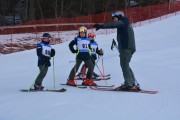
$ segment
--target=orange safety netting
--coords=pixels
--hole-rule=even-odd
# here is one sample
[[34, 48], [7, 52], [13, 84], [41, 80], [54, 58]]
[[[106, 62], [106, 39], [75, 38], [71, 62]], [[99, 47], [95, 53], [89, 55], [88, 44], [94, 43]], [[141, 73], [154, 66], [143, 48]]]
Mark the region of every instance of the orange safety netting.
[[[19, 25], [13, 26], [8, 26], [0, 27], [0, 34], [7, 34], [26, 33], [33, 33], [51, 31], [62, 31], [75, 30], [80, 26], [81, 26], [86, 23], [90, 23], [88, 24], [86, 24], [88, 28], [92, 28], [92, 25], [95, 23], [105, 23], [110, 22], [112, 21], [111, 14], [113, 12], [107, 12], [100, 14], [96, 14], [85, 16], [69, 18], [56, 18], [41, 20], [35, 20], [27, 22], [24, 23]], [[168, 3], [164, 3], [156, 5], [149, 6], [143, 7], [138, 7], [130, 8], [124, 11], [126, 15], [129, 19], [131, 23], [134, 23], [146, 20], [151, 20], [149, 19], [155, 18], [172, 13], [179, 11], [180, 11], [180, 2], [176, 1], [177, 2]], [[76, 24], [78, 23], [83, 23], [81, 24]]]

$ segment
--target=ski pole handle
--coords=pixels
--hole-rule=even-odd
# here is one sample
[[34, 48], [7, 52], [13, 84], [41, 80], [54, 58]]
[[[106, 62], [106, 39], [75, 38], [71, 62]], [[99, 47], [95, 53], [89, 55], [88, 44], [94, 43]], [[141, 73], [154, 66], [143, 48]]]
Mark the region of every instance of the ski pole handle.
[[116, 45], [116, 41], [113, 39], [112, 43], [115, 45]]

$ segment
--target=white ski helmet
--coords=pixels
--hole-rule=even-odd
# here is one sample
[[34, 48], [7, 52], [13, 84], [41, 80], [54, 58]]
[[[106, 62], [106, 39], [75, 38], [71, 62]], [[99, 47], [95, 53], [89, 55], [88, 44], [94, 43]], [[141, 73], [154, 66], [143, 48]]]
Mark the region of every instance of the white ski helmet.
[[117, 17], [119, 19], [122, 17], [124, 17], [124, 12], [120, 11], [118, 11], [113, 13], [112, 14], [112, 18]]
[[87, 28], [85, 26], [81, 26], [79, 29], [79, 32], [83, 32], [87, 33]]

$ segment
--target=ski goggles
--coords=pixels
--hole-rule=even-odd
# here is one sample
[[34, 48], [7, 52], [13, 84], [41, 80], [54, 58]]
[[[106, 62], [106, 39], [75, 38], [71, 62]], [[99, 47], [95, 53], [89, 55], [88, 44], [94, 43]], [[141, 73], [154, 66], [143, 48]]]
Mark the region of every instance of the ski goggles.
[[113, 13], [110, 15], [113, 17], [117, 16]]
[[117, 16], [121, 16], [119, 15], [124, 16], [124, 12], [120, 11], [116, 12], [111, 14], [112, 18], [116, 17]]
[[43, 41], [51, 41], [52, 39], [52, 37], [42, 37]]
[[82, 31], [83, 33], [87, 32], [87, 30], [83, 28], [80, 28], [79, 30], [80, 34]]
[[88, 37], [95, 37], [95, 34], [91, 33], [90, 34], [89, 32]]

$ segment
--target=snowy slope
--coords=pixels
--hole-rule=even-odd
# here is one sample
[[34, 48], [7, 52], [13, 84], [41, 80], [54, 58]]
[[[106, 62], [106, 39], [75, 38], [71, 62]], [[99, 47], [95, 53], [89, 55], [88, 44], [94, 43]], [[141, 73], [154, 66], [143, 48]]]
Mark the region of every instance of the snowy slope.
[[[175, 16], [162, 21], [161, 21], [135, 28], [137, 50], [131, 62], [131, 66], [139, 83], [140, 83], [142, 89], [153, 90], [157, 90], [160, 92], [155, 95], [132, 93], [105, 92], [101, 91], [95, 91], [88, 89], [80, 89], [58, 85], [61, 83], [65, 83], [69, 73], [74, 64], [75, 63], [68, 61], [74, 61], [75, 57], [68, 49], [68, 42], [65, 42], [59, 45], [53, 46], [57, 50], [54, 62], [55, 66], [56, 90], [63, 87], [67, 89], [67, 93], [51, 93], [49, 92], [23, 93], [18, 90], [22, 89], [26, 89], [31, 86], [38, 73], [37, 60], [35, 50], [25, 51], [7, 55], [0, 55], [0, 61], [1, 65], [0, 74], [0, 120], [122, 120], [178, 120], [180, 117], [180, 95], [179, 91], [180, 85], [179, 75], [180, 67], [180, 48], [179, 46], [180, 42], [179, 38], [180, 20], [180, 16]], [[118, 87], [123, 81], [122, 73], [120, 67], [118, 53], [115, 48], [113, 52], [110, 49], [111, 42], [113, 38], [116, 38], [116, 34], [111, 34], [109, 35], [100, 35], [95, 38], [99, 44], [99, 47], [104, 49], [105, 54], [103, 58], [104, 62], [105, 73], [111, 73], [112, 78], [107, 82], [109, 85], [114, 84]], [[49, 89], [53, 89], [53, 67], [51, 67], [43, 83], [44, 86]], [[102, 59], [100, 59], [98, 63], [99, 67], [102, 68]], [[101, 85], [106, 84], [106, 81], [96, 82]], [[97, 67], [95, 70], [98, 73]]]

